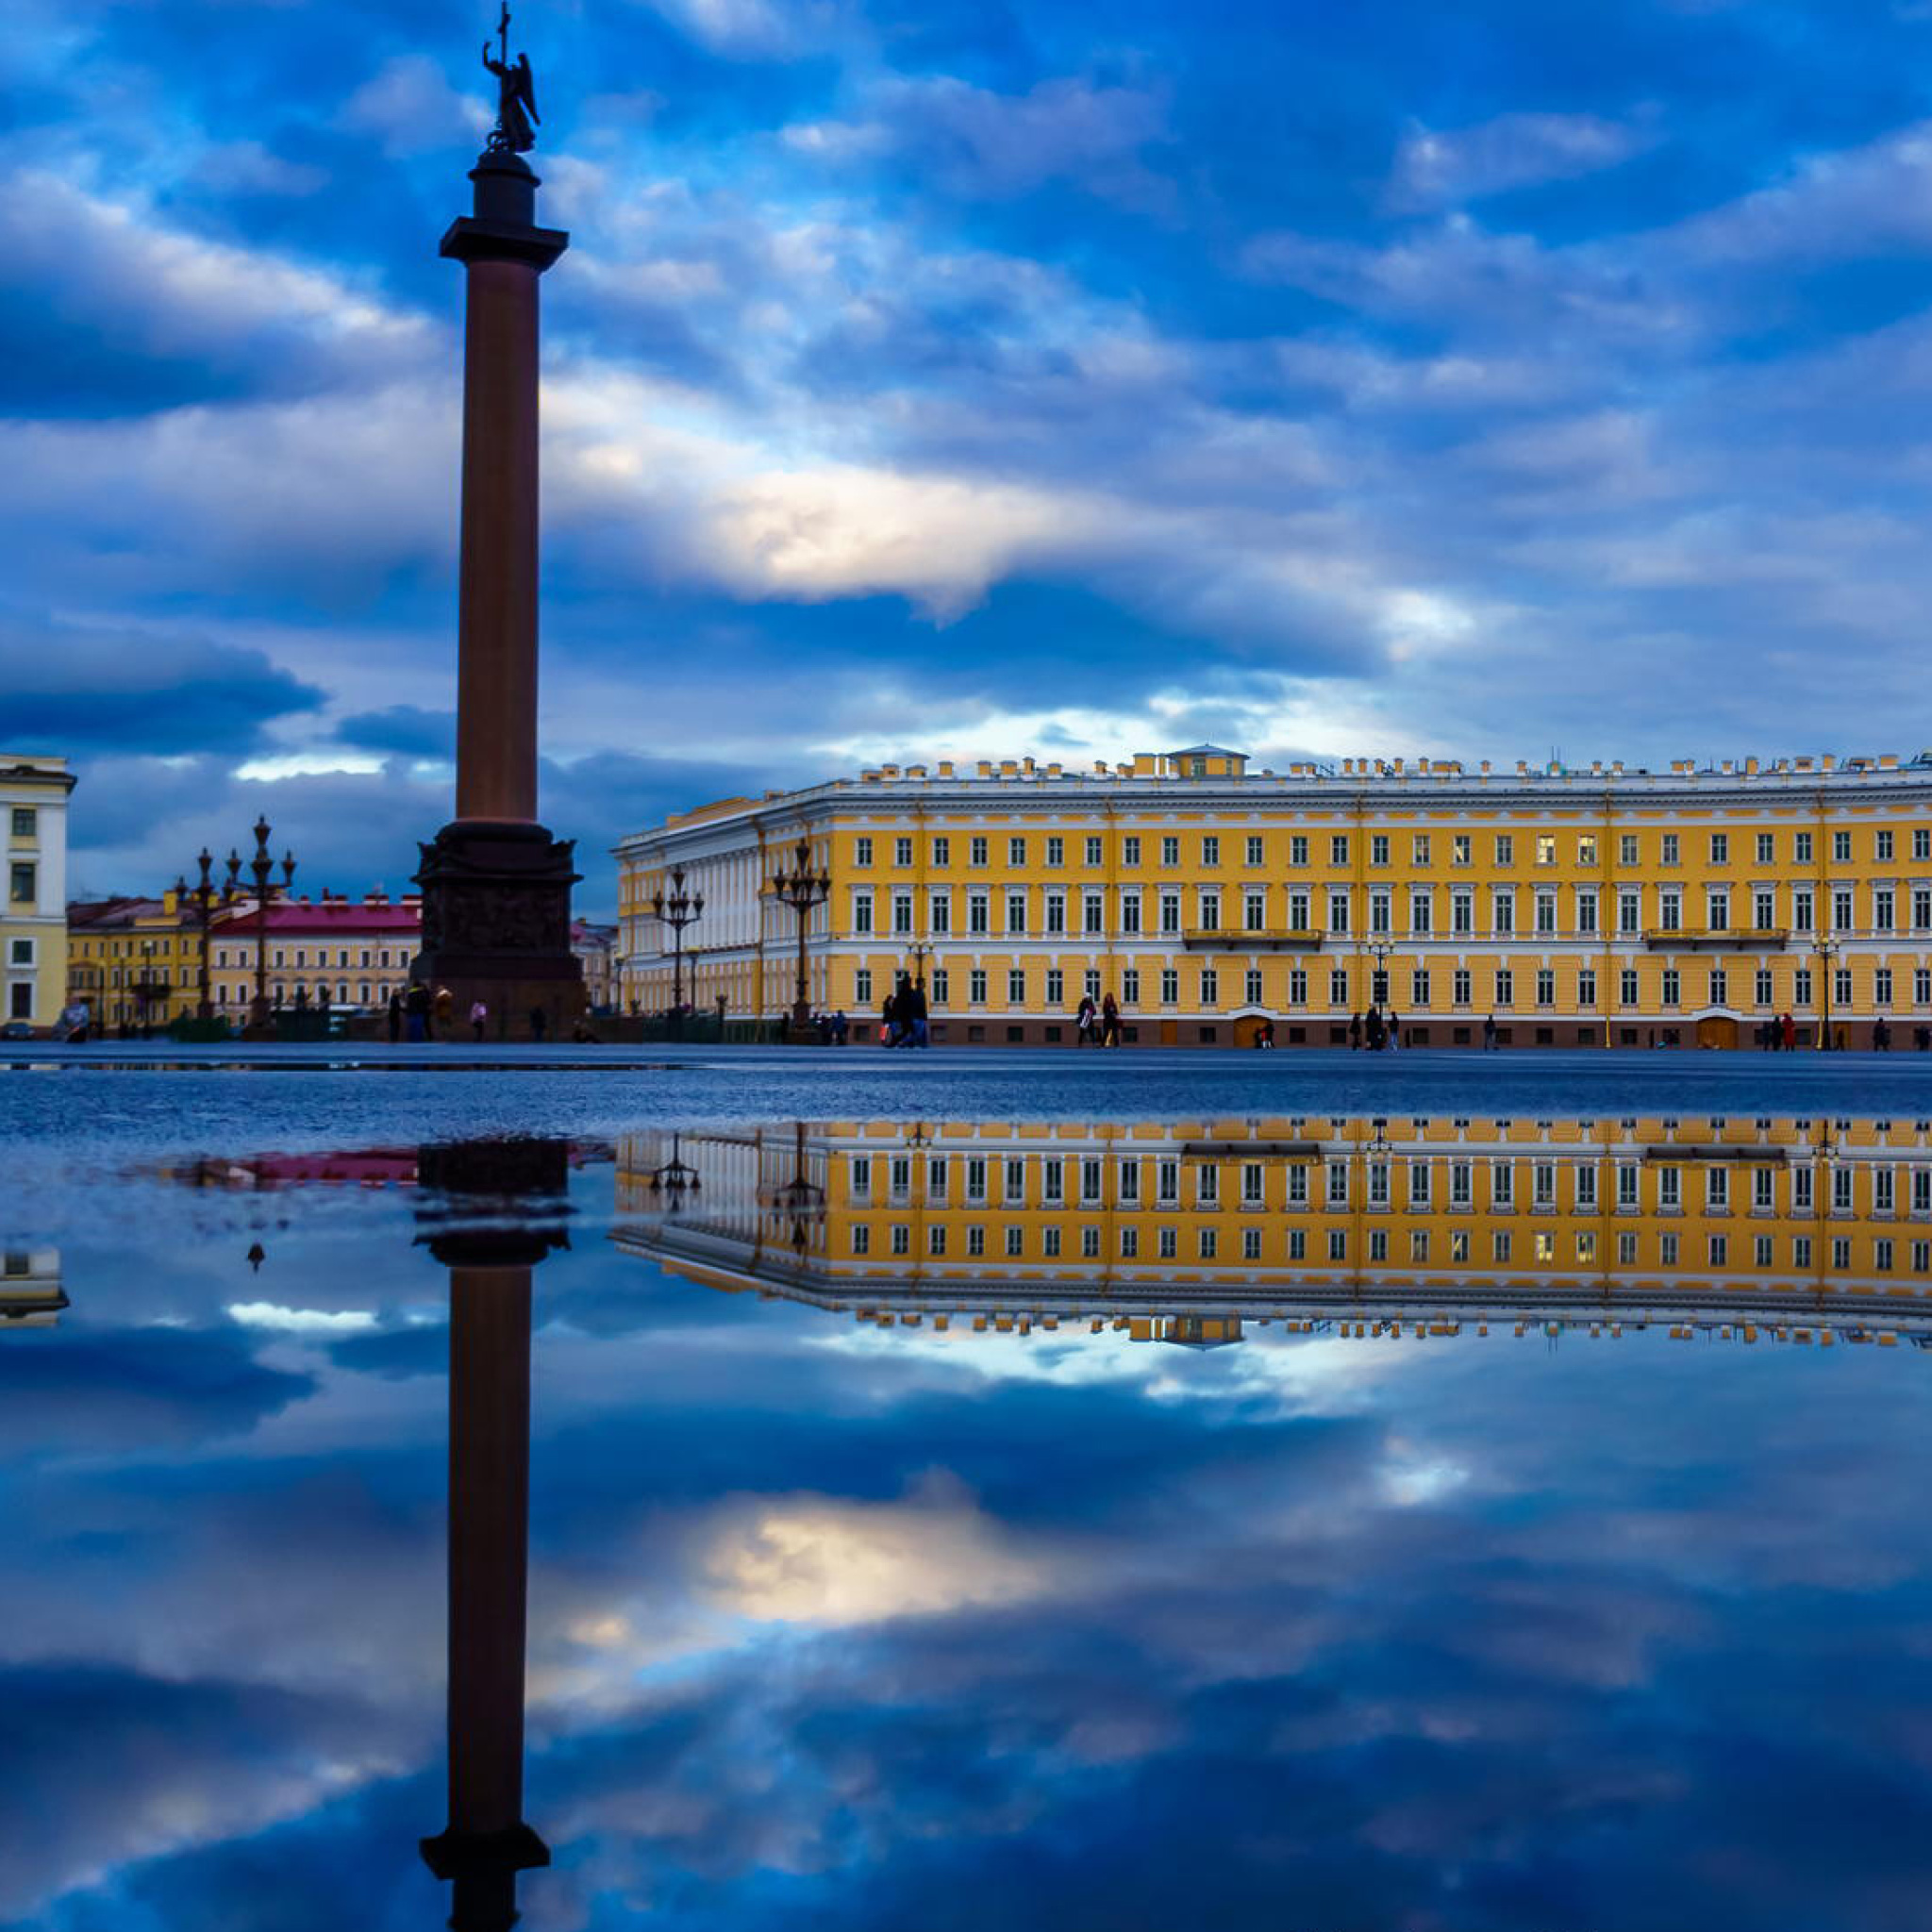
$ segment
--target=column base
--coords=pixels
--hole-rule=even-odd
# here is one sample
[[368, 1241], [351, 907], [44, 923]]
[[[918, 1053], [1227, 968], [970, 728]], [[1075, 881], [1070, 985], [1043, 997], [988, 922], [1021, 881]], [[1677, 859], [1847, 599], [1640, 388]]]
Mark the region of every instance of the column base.
[[415, 881], [422, 889], [422, 950], [411, 966], [412, 978], [452, 994], [449, 1036], [458, 1040], [471, 1039], [470, 1008], [480, 998], [490, 1010], [484, 1037], [491, 1040], [532, 1037], [532, 1014], [541, 1011], [548, 1039], [567, 1038], [587, 1009], [580, 961], [570, 949], [570, 890], [579, 877], [573, 867], [574, 841], [555, 840], [541, 824], [457, 820], [419, 847], [423, 858]]

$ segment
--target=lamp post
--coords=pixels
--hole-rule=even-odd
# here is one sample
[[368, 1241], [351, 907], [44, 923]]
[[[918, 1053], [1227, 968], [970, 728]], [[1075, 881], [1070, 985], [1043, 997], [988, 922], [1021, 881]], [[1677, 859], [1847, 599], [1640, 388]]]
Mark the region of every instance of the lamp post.
[[1387, 961], [1395, 950], [1393, 942], [1386, 939], [1373, 941], [1367, 949], [1374, 963], [1371, 988], [1371, 1006], [1376, 1008], [1388, 1005]]
[[780, 868], [770, 882], [774, 896], [793, 909], [798, 919], [798, 949], [794, 1000], [790, 1023], [793, 1041], [817, 1039], [810, 1023], [810, 1005], [808, 993], [808, 931], [810, 913], [829, 897], [831, 886], [830, 874], [811, 872], [809, 837], [803, 834], [794, 849], [794, 864], [790, 871]]
[[189, 903], [193, 908], [200, 939], [197, 1011], [197, 1019], [206, 1022], [213, 1018], [210, 972], [210, 932], [213, 910], [218, 904], [225, 910], [236, 900], [241, 862], [239, 856], [231, 851], [226, 879], [219, 889], [211, 881], [210, 869], [214, 859], [206, 846], [198, 855], [199, 881], [191, 889], [183, 878], [176, 877], [177, 900]]
[[1831, 1049], [1831, 995], [1832, 971], [1830, 960], [1840, 951], [1840, 941], [1830, 933], [1821, 933], [1814, 941], [1811, 949], [1820, 961], [1822, 1024], [1817, 1050], [1827, 1051]]
[[[269, 906], [277, 892], [284, 896], [290, 891], [296, 864], [291, 853], [286, 853], [280, 867], [284, 875], [278, 888], [273, 881], [275, 864], [267, 849], [272, 827], [262, 815], [254, 827], [256, 850], [247, 866], [254, 882], [257, 904], [257, 936], [256, 988], [250, 1014], [250, 1028], [263, 1032], [269, 1027], [271, 1011], [266, 990], [268, 918]], [[238, 858], [231, 853], [231, 865], [238, 874], [241, 869]]]
[[701, 918], [705, 904], [703, 893], [690, 894], [685, 891], [685, 871], [679, 866], [674, 868], [670, 875], [671, 892], [667, 895], [661, 889], [652, 896], [653, 912], [661, 924], [670, 926], [674, 935], [674, 1017], [681, 1022], [683, 1009], [682, 954], [682, 934], [685, 928]]

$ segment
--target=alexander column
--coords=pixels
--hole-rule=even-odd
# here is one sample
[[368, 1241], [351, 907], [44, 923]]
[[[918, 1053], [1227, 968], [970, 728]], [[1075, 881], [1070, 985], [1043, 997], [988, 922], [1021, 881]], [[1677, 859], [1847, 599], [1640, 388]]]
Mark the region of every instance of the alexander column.
[[422, 944], [414, 977], [451, 991], [459, 1017], [481, 997], [498, 1033], [524, 1027], [533, 1008], [543, 1008], [553, 1033], [579, 1018], [585, 1005], [580, 965], [569, 944], [574, 841], [555, 840], [538, 820], [537, 774], [539, 563], [539, 279], [569, 245], [567, 233], [535, 225], [537, 176], [522, 157], [534, 145], [535, 89], [527, 56], [508, 57], [508, 5], [503, 7], [495, 53], [486, 42], [482, 60], [499, 83], [499, 118], [474, 170], [474, 213], [451, 224], [440, 251], [467, 268], [458, 641], [456, 817], [421, 849]]

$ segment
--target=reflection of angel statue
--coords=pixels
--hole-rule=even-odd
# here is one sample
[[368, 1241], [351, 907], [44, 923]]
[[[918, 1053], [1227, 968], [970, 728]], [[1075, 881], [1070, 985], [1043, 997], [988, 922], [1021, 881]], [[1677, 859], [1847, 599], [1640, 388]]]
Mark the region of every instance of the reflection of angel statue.
[[499, 25], [499, 56], [492, 58], [486, 41], [482, 50], [483, 64], [498, 80], [499, 101], [497, 121], [488, 140], [490, 152], [525, 153], [535, 145], [534, 125], [541, 124], [535, 101], [532, 70], [526, 54], [520, 54], [513, 63], [508, 59], [507, 35], [511, 13], [505, 0]]

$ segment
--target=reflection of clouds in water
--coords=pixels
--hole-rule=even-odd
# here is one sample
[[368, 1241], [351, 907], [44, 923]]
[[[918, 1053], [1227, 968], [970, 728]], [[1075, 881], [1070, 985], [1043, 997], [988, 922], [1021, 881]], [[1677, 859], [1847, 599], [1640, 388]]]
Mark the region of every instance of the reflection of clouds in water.
[[[1741, 1359], [1651, 1345], [1553, 1355], [1497, 1340], [1393, 1345], [1259, 1336], [1208, 1355], [1078, 1332], [1027, 1338], [847, 1327], [809, 1312], [674, 1292], [631, 1334], [546, 1327], [537, 1341], [530, 1813], [560, 1856], [525, 1891], [531, 1922], [603, 1932], [648, 1907], [663, 1932], [803, 1922], [1071, 1928], [1266, 1923], [1287, 1899], [1306, 1922], [1512, 1932], [1703, 1922], [1772, 1932], [1822, 1924], [1892, 1932], [1881, 1896], [1909, 1896], [1932, 1751], [1926, 1537], [1894, 1481], [1924, 1434], [1927, 1391], [1904, 1357]], [[331, 1296], [318, 1266], [274, 1306], [327, 1310], [392, 1286], [377, 1332], [239, 1328], [210, 1294], [205, 1329], [63, 1332], [79, 1425], [54, 1404], [0, 1406], [0, 1424], [38, 1478], [0, 1497], [0, 1567], [12, 1674], [42, 1677], [45, 1722], [0, 1745], [13, 1790], [42, 1785], [72, 1816], [35, 1847], [18, 1912], [64, 1889], [108, 1913], [129, 1859], [162, 1857], [139, 1882], [165, 1932], [194, 1925], [328, 1825], [291, 1822], [358, 1779], [379, 1807], [390, 1777], [435, 1764], [441, 1684], [441, 1331], [419, 1327], [421, 1275], [380, 1275], [372, 1249], [335, 1248], [358, 1289]], [[593, 1250], [556, 1257], [539, 1294], [633, 1285], [635, 1263]], [[98, 1707], [107, 1750], [85, 1783], [49, 1733]], [[146, 1766], [114, 1740], [180, 1690]], [[386, 1845], [432, 1826], [435, 1818], [382, 1814]], [[179, 1753], [178, 1810], [145, 1802]], [[390, 1916], [434, 1915], [412, 1873]], [[112, 1679], [91, 1706], [66, 1660]], [[1641, 1874], [1675, 1872], [1681, 1896], [1667, 1904]]]
[[836, 1627], [1016, 1602], [1040, 1595], [1051, 1587], [1052, 1570], [1045, 1554], [1024, 1551], [1005, 1527], [984, 1514], [956, 1483], [934, 1478], [904, 1503], [863, 1503], [815, 1495], [760, 1498], [729, 1509], [706, 1552], [705, 1566], [713, 1598], [749, 1620]]
[[1359, 1412], [1379, 1389], [1420, 1367], [1415, 1357], [1400, 1350], [1326, 1338], [1289, 1339], [1254, 1326], [1241, 1342], [1207, 1356], [1177, 1357], [1167, 1344], [1133, 1341], [1108, 1327], [1096, 1336], [1070, 1324], [1062, 1332], [1037, 1331], [1028, 1338], [1010, 1333], [860, 1326], [834, 1328], [802, 1337], [805, 1347], [876, 1365], [902, 1386], [907, 1363], [938, 1369], [951, 1379], [990, 1384], [1039, 1383], [1060, 1388], [1123, 1384], [1158, 1402], [1229, 1402], [1267, 1396], [1285, 1413]]

